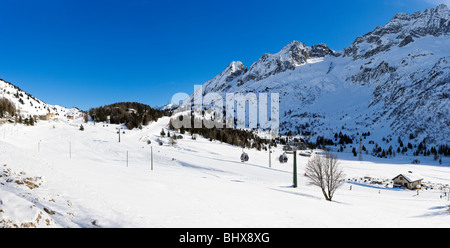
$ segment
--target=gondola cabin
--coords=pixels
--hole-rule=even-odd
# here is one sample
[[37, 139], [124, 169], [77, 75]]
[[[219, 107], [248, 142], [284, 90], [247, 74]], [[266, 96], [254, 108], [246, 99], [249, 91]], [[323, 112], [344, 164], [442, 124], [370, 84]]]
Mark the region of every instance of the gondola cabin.
[[280, 163], [287, 163], [288, 159], [287, 155], [285, 154], [287, 153], [282, 153], [284, 154], [280, 155], [279, 160]]
[[247, 162], [249, 159], [249, 157], [247, 153], [244, 152], [242, 153], [240, 159], [241, 157], [241, 162]]

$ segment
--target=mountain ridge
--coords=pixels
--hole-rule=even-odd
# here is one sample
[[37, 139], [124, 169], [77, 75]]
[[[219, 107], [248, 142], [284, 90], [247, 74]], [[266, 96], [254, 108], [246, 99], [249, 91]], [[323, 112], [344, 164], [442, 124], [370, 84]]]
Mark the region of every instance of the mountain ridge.
[[[0, 79], [0, 97], [9, 100], [15, 107], [18, 114], [24, 117], [31, 117], [36, 116], [45, 115], [49, 113], [54, 115], [57, 117], [63, 117], [69, 115], [75, 116], [76, 115], [80, 115], [81, 111], [76, 108], [66, 108], [58, 105], [54, 105], [48, 104], [43, 101], [38, 99], [32, 95], [26, 92], [17, 86], [5, 80]], [[9, 113], [10, 115], [13, 113]]]
[[344, 130], [355, 137], [363, 131], [378, 132], [379, 139], [390, 136], [406, 139], [414, 137], [410, 142], [450, 143], [449, 117], [450, 101], [448, 94], [450, 90], [450, 70], [449, 66], [450, 52], [446, 47], [450, 42], [450, 28], [449, 11], [446, 5], [440, 5], [435, 8], [430, 8], [410, 14], [398, 13], [387, 23], [362, 36], [357, 37], [353, 43], [343, 51], [333, 51], [324, 44], [309, 47], [298, 41], [293, 41], [275, 54], [264, 54], [248, 68], [240, 63], [239, 73], [230, 74], [226, 77], [217, 76], [203, 84], [203, 95], [212, 92], [218, 93], [223, 96], [227, 93], [268, 93], [272, 92], [280, 94], [280, 112], [281, 134], [308, 134], [306, 139], [314, 139], [319, 135], [330, 136]]
[[449, 17], [450, 13], [446, 5], [442, 4], [434, 8], [429, 8], [423, 11], [418, 11], [410, 15], [405, 13], [397, 13], [386, 25], [377, 27], [372, 31], [364, 35], [357, 37], [353, 43], [348, 48], [344, 49], [344, 56], [354, 57], [354, 59], [363, 58], [368, 58], [380, 52], [386, 51], [395, 45], [401, 46], [402, 47], [414, 41], [414, 39], [423, 37], [427, 35], [438, 36], [450, 33], [450, 22]]

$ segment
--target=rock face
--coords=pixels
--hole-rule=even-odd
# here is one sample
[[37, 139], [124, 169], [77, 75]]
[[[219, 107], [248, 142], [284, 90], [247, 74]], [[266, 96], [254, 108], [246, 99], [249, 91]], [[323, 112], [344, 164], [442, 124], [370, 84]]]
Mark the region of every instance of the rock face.
[[450, 144], [450, 95], [450, 48], [450, 30], [449, 9], [444, 5], [440, 5], [435, 8], [431, 8], [411, 14], [400, 13], [394, 16], [387, 24], [359, 37], [344, 51], [333, 51], [324, 44], [313, 45], [309, 47], [298, 41], [293, 41], [275, 54], [265, 54], [248, 68], [240, 62], [233, 62], [221, 73], [203, 85], [203, 95], [213, 92], [223, 95], [227, 93], [280, 93], [280, 133], [288, 133], [307, 134], [310, 139], [315, 139], [314, 134], [330, 135], [344, 131], [356, 135], [367, 130], [380, 136], [416, 137], [409, 142], [427, 140], [427, 142]]
[[376, 54], [389, 50], [391, 47], [396, 46], [402, 47], [414, 41], [414, 39], [430, 35], [436, 37], [444, 35], [450, 32], [449, 10], [446, 5], [442, 4], [434, 8], [430, 8], [424, 11], [420, 11], [416, 12], [411, 15], [404, 13], [400, 13], [396, 15], [385, 25], [377, 28], [371, 32], [357, 38], [350, 47], [344, 50], [344, 55], [355, 59], [364, 58], [368, 58]]
[[221, 91], [226, 90], [226, 88], [231, 81], [248, 71], [248, 69], [239, 61], [233, 61], [226, 67], [224, 71], [215, 77], [211, 80], [205, 83], [203, 86], [206, 91], [214, 91], [216, 90]]
[[234, 85], [236, 85], [236, 82], [230, 83], [236, 79], [237, 79], [237, 86], [241, 86], [250, 81], [259, 81], [269, 77], [289, 70], [293, 70], [298, 66], [306, 64], [309, 59], [314, 58], [322, 58], [329, 55], [336, 56], [335, 51], [331, 50], [327, 45], [323, 44], [314, 45], [310, 47], [305, 46], [305, 44], [298, 41], [293, 41], [282, 49], [279, 53], [273, 54], [266, 53], [262, 55], [260, 59], [252, 64], [249, 68], [245, 67], [240, 61], [233, 61], [226, 67], [224, 71], [203, 85], [204, 90], [205, 92], [214, 91], [221, 91], [229, 89]]
[[238, 81], [238, 86], [240, 86], [251, 80], [258, 81], [279, 73], [289, 70], [293, 70], [298, 66], [305, 64], [308, 59], [325, 57], [327, 55], [334, 55], [334, 51], [328, 48], [325, 44], [321, 44], [308, 47], [305, 44], [298, 41], [293, 41], [282, 49], [279, 53], [273, 54], [266, 53], [257, 61], [251, 65], [250, 69]]
[[336, 56], [338, 55], [325, 44], [317, 44], [319, 45], [315, 45], [311, 46], [311, 48], [309, 52], [309, 56], [312, 58], [320, 58], [324, 57], [328, 55]]

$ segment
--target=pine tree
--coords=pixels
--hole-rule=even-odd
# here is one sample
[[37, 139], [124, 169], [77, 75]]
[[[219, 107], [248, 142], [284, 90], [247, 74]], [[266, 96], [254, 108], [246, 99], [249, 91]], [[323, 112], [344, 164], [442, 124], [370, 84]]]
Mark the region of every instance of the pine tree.
[[356, 148], [354, 147], [353, 146], [352, 151], [353, 154], [356, 158], [357, 155]]

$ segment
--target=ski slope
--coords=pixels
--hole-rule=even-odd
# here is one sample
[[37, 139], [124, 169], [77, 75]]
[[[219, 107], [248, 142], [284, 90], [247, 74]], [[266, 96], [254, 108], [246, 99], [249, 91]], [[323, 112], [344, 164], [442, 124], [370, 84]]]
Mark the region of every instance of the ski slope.
[[[292, 188], [292, 154], [287, 164], [279, 164], [278, 157], [282, 152], [280, 147], [274, 149], [269, 168], [269, 152], [245, 149], [251, 158], [246, 164], [238, 160], [243, 149], [197, 137], [194, 141], [188, 133], [173, 147], [169, 146], [168, 138], [162, 138], [164, 145], [160, 147], [155, 140], [160, 137], [161, 128], [166, 130], [169, 120], [166, 116], [140, 130], [124, 130], [118, 143], [117, 125], [110, 125], [87, 123], [84, 131], [78, 130], [82, 120], [54, 122], [40, 121], [35, 127], [7, 124], [0, 127], [0, 222], [0, 226], [39, 227], [450, 227], [450, 215], [447, 198], [441, 198], [442, 191], [437, 188], [450, 182], [450, 164], [448, 158], [443, 158], [443, 166], [429, 158], [420, 158], [421, 164], [414, 165], [409, 162], [416, 157], [398, 157], [391, 159], [378, 159], [365, 154], [363, 162], [357, 161], [352, 154], [338, 153], [341, 165], [348, 179], [370, 177], [384, 179], [390, 179], [401, 173], [412, 171], [423, 176], [425, 182], [435, 188], [417, 192], [357, 182], [348, 182], [336, 192], [332, 202], [326, 201], [318, 188], [307, 184], [307, 180], [303, 175], [307, 157], [298, 156], [298, 188]], [[153, 170], [151, 170], [151, 147], [153, 147]], [[147, 144], [148, 138], [153, 143]]]

